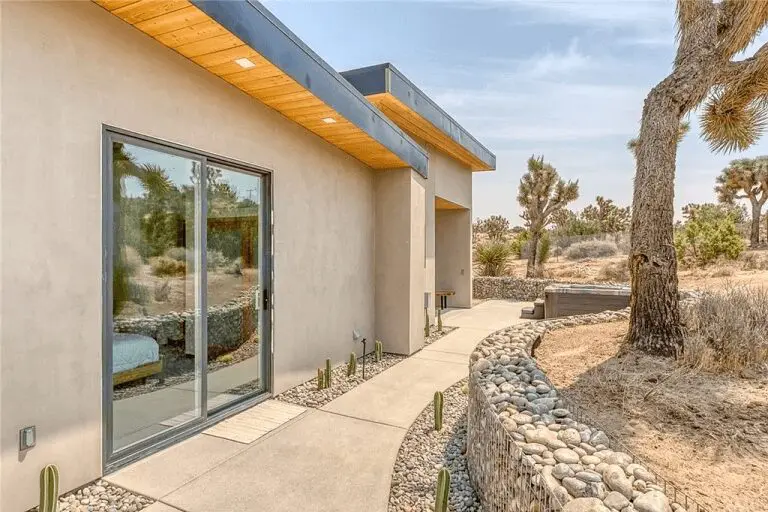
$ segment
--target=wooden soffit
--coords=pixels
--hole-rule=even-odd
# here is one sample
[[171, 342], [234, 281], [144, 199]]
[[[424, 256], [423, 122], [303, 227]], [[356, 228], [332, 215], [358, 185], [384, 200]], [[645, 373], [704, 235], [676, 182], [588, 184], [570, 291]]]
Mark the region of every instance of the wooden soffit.
[[182, 0], [93, 0], [114, 15], [314, 133], [340, 149], [375, 169], [411, 167], [426, 177], [427, 169], [427, 156], [423, 149], [369, 102], [359, 92], [313, 52], [259, 3], [251, 0], [232, 1]]
[[434, 146], [475, 171], [495, 170], [497, 157], [486, 148], [393, 66], [389, 63], [379, 65], [342, 72], [341, 74], [396, 124], [408, 133]]

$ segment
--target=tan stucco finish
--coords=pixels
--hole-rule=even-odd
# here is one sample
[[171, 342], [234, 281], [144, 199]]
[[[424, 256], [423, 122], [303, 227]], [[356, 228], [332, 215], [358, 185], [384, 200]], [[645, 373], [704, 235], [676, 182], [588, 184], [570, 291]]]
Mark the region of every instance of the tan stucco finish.
[[376, 338], [383, 342], [385, 351], [404, 354], [411, 354], [423, 345], [424, 309], [423, 298], [425, 278], [425, 198], [424, 179], [410, 169], [398, 169], [377, 174], [375, 179], [376, 229], [375, 329]]
[[[311, 377], [327, 356], [340, 363], [353, 348], [352, 328], [372, 339], [374, 332], [374, 171], [89, 2], [1, 3], [2, 71], [2, 169], [0, 199], [2, 268], [0, 366], [1, 511], [16, 512], [32, 507], [37, 497], [38, 472], [46, 462], [60, 465], [63, 491], [101, 476], [102, 305], [101, 132], [103, 123], [168, 140], [273, 170], [275, 239], [274, 387], [277, 392]], [[18, 428], [34, 424], [38, 430], [38, 446], [19, 457]]]
[[447, 299], [450, 307], [470, 308], [472, 304], [472, 264], [471, 233], [472, 225], [471, 210], [437, 210], [435, 219], [436, 259], [436, 284], [438, 289], [455, 291], [455, 295]]

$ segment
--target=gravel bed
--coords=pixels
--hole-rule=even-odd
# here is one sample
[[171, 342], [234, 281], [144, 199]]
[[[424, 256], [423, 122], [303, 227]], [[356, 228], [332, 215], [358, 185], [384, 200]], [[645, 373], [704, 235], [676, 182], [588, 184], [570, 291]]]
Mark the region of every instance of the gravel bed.
[[[154, 503], [153, 499], [137, 494], [102, 480], [98, 480], [73, 492], [59, 498], [59, 512], [137, 512]], [[37, 512], [39, 507], [35, 507], [28, 512]]]
[[389, 512], [418, 512], [434, 510], [434, 506], [438, 471], [444, 467], [450, 472], [451, 480], [450, 485], [449, 510], [457, 512], [478, 512], [482, 510], [478, 499], [470, 483], [466, 459], [466, 432], [467, 418], [466, 414], [468, 401], [465, 379], [444, 391], [443, 429], [439, 432], [434, 431], [434, 416], [432, 402], [427, 406], [411, 426], [400, 448], [394, 467], [388, 508]]
[[[373, 352], [365, 355], [365, 363], [366, 379], [362, 379], [363, 358], [358, 358], [357, 371], [354, 376], [347, 377], [347, 363], [335, 367], [332, 371], [332, 388], [317, 390], [317, 377], [307, 381], [276, 396], [276, 399], [306, 407], [319, 408], [340, 396], [406, 358], [404, 355], [384, 353], [381, 361], [375, 362]], [[457, 328], [444, 326], [442, 332], [432, 327], [429, 338], [425, 342], [425, 346], [433, 342]]]
[[[317, 377], [305, 382], [278, 395], [276, 399], [306, 407], [319, 408], [364, 382], [362, 375], [363, 362], [362, 358], [358, 358], [357, 371], [355, 375], [347, 378], [347, 368], [346, 364], [339, 365], [332, 370], [332, 387], [321, 390], [317, 390]], [[375, 362], [373, 353], [365, 356], [366, 381], [367, 380], [403, 360], [407, 356], [385, 353], [379, 362]]]

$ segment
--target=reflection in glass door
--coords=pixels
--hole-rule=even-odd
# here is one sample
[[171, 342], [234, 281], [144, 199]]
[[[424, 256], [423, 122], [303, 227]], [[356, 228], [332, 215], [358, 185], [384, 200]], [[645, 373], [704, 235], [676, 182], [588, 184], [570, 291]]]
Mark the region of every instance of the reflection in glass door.
[[199, 219], [201, 212], [196, 196], [200, 196], [199, 171], [202, 161], [174, 155], [124, 142], [112, 141], [113, 179], [112, 364], [112, 450], [118, 451], [130, 445], [178, 426], [201, 418], [201, 385], [199, 369], [202, 343], [197, 289], [201, 289]]
[[209, 417], [267, 390], [270, 312], [266, 287], [271, 278], [270, 260], [268, 186], [266, 175], [232, 166], [206, 155], [107, 130], [104, 137], [107, 166], [105, 214], [108, 280], [105, 285], [105, 458], [108, 468], [137, 456], [205, 424]]
[[215, 410], [245, 395], [265, 389], [262, 368], [262, 350], [259, 337], [261, 309], [259, 299], [262, 246], [260, 224], [262, 217], [262, 177], [209, 163], [207, 194], [207, 261], [208, 360], [207, 373], [208, 410]]

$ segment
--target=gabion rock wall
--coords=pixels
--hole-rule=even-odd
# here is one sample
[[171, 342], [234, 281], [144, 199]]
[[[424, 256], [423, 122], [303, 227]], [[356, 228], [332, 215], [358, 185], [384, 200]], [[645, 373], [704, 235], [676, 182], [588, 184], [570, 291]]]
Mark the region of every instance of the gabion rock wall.
[[548, 286], [554, 284], [566, 284], [548, 279], [531, 279], [512, 277], [474, 277], [473, 282], [473, 295], [475, 299], [488, 299], [492, 298], [501, 299], [506, 299], [520, 301], [532, 301], [538, 298], [544, 298], [544, 289]]
[[616, 440], [612, 439], [558, 393], [531, 356], [531, 352], [547, 331], [560, 328], [619, 320], [628, 317], [628, 309], [514, 325], [490, 335], [478, 345], [470, 360], [467, 448], [467, 460], [472, 482], [487, 512], [561, 511], [566, 512], [705, 512], [700, 507], [673, 486], [649, 470]]
[[[208, 307], [207, 325], [209, 346], [224, 350], [233, 349], [242, 344], [257, 329], [258, 307], [256, 297], [257, 289], [252, 289], [237, 298], [220, 305]], [[174, 341], [185, 341], [187, 353], [194, 354], [194, 327], [195, 319], [193, 309], [182, 312], [174, 312], [160, 315], [140, 317], [115, 317], [114, 322], [114, 332], [140, 334], [154, 338], [161, 346]]]

